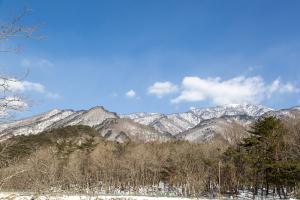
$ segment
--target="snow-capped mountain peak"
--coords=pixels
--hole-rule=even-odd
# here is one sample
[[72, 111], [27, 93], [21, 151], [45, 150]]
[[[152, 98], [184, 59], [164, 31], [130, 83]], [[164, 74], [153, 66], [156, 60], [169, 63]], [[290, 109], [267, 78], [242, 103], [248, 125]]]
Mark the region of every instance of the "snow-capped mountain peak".
[[87, 110], [78, 110], [80, 111], [54, 109], [44, 113], [29, 118], [7, 123], [0, 124], [0, 140], [8, 138], [12, 136], [22, 135], [37, 134], [41, 132], [72, 125], [85, 125], [93, 127], [104, 137], [109, 140], [124, 141], [128, 138], [134, 141], [141, 141], [145, 142], [154, 140], [165, 141], [174, 139], [201, 142], [219, 135], [226, 139], [228, 130], [238, 126], [240, 130], [244, 128], [245, 131], [258, 117], [273, 115], [279, 117], [291, 117], [300, 116], [300, 107], [294, 107], [289, 109], [275, 110], [259, 105], [245, 104], [233, 104], [218, 106], [207, 108], [193, 108], [186, 112], [170, 114], [152, 113], [148, 113], [142, 112], [118, 116], [116, 113], [107, 111], [103, 106], [97, 106]]
[[230, 116], [237, 115], [246, 115], [254, 117], [257, 117], [262, 115], [267, 112], [274, 110], [260, 105], [257, 105], [245, 103], [242, 104], [230, 104], [208, 108], [198, 109], [192, 109], [191, 111], [203, 119], [207, 119], [216, 118], [226, 115]]
[[12, 136], [21, 135], [36, 134], [50, 129], [62, 127], [72, 125], [79, 125], [77, 124], [92, 126], [98, 125], [108, 118], [118, 118], [118, 116], [114, 113], [109, 112], [102, 107], [98, 106], [90, 109], [91, 110], [83, 111], [64, 110], [54, 109], [49, 111], [33, 117], [12, 122], [3, 124], [0, 125], [0, 138], [6, 138]]
[[231, 104], [206, 108], [193, 108], [186, 112], [180, 113], [176, 113], [167, 115], [163, 115], [158, 113], [137, 113], [126, 115], [120, 116], [125, 118], [129, 118], [137, 122], [145, 125], [149, 125], [161, 132], [168, 132], [174, 135], [185, 131], [196, 126], [198, 124], [204, 120], [207, 120], [215, 118], [219, 118], [223, 116], [240, 116], [244, 115], [256, 118], [268, 112], [273, 110], [273, 109], [258, 105], [244, 103], [242, 104]]

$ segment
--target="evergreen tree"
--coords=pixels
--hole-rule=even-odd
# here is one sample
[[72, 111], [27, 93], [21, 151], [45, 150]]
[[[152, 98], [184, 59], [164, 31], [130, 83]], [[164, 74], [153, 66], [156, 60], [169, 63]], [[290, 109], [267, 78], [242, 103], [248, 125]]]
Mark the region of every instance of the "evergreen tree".
[[251, 131], [249, 131], [251, 137], [245, 138], [236, 148], [229, 148], [224, 155], [226, 166], [234, 164], [235, 169], [234, 172], [242, 177], [236, 179], [241, 181], [243, 186], [252, 189], [253, 195], [257, 195], [259, 188], [262, 192], [265, 188], [265, 194], [268, 195], [271, 190], [277, 194], [286, 196], [288, 191], [296, 187], [298, 182], [300, 181], [300, 162], [289, 155], [289, 147], [284, 142], [284, 138], [286, 131], [282, 122], [274, 116], [259, 119], [254, 124]]

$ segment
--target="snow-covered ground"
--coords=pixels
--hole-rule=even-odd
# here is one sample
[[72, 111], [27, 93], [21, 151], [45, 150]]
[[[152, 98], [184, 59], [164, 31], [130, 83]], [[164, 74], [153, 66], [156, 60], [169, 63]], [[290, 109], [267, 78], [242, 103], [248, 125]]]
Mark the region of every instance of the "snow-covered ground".
[[[78, 195], [34, 195], [17, 193], [5, 192], [1, 192], [0, 195], [0, 200], [191, 200], [202, 199], [202, 198], [192, 198], [172, 197], [160, 197], [140, 196], [106, 196], [102, 195], [98, 196]], [[203, 200], [205, 200], [205, 198], [204, 197]]]
[[[217, 199], [221, 199], [226, 200], [224, 199], [251, 200], [253, 196], [245, 193], [243, 193], [234, 198], [232, 197], [210, 198], [195, 198], [175, 197], [162, 197], [140, 196], [111, 196], [101, 195], [97, 196], [89, 195], [57, 195], [53, 194], [47, 195], [40, 195], [24, 194], [20, 193], [4, 192], [0, 192], [0, 200], [202, 200]], [[269, 196], [268, 198], [264, 198], [260, 196], [256, 196], [256, 198], [254, 198], [258, 200], [265, 199], [263, 200], [279, 199], [279, 197], [275, 197]], [[291, 200], [297, 200], [294, 198], [288, 198]]]

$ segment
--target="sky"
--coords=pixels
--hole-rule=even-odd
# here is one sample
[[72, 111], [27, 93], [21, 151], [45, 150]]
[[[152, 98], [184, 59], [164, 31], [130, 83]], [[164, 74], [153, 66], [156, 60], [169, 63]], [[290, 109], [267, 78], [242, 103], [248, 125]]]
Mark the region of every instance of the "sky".
[[18, 53], [0, 53], [0, 67], [1, 73], [19, 77], [29, 72], [14, 90], [27, 97], [31, 105], [26, 112], [18, 113], [17, 117], [31, 116], [54, 108], [79, 110], [101, 105], [107, 109], [121, 114], [136, 112], [153, 112], [172, 113], [186, 111], [193, 107], [205, 107], [235, 103], [246, 103], [260, 104], [277, 109], [291, 107], [300, 104], [300, 11], [300, 1], [295, 0], [187, 0], [46, 0], [0, 0], [0, 23], [5, 23], [20, 12], [26, 6], [32, 10], [23, 20], [23, 25], [38, 25], [38, 31], [34, 34], [45, 36], [41, 39], [19, 39], [7, 42], [6, 45], [21, 45], [22, 51]]

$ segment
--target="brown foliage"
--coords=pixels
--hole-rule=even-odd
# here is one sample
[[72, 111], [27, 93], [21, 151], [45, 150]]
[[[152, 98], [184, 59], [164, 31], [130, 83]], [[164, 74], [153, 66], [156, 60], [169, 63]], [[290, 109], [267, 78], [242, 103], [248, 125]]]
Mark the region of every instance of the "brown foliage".
[[[40, 148], [23, 155], [18, 161], [13, 162], [7, 166], [3, 166], [0, 170], [0, 176], [4, 176], [9, 170], [11, 174], [22, 169], [22, 173], [16, 175], [3, 183], [3, 188], [7, 190], [19, 190], [42, 191], [57, 190], [82, 192], [93, 191], [102, 191], [108, 193], [112, 193], [117, 190], [138, 193], [142, 187], [149, 192], [155, 190], [164, 190], [164, 188], [157, 189], [160, 184], [164, 182], [164, 186], [174, 191], [177, 195], [196, 196], [201, 194], [215, 185], [215, 181], [217, 177], [215, 168], [217, 159], [222, 151], [222, 143], [200, 144], [192, 144], [187, 142], [147, 143], [142, 144], [132, 143], [120, 144], [103, 140], [98, 136], [93, 136], [91, 144], [91, 136], [87, 137], [82, 134], [73, 134], [71, 140], [68, 136], [66, 145], [62, 152], [61, 147], [62, 140], [55, 141], [52, 137], [52, 142], [43, 142]], [[43, 140], [48, 141], [47, 135], [42, 135]], [[77, 144], [80, 140], [80, 145], [74, 146], [71, 141]], [[39, 140], [35, 137], [35, 141]]]

